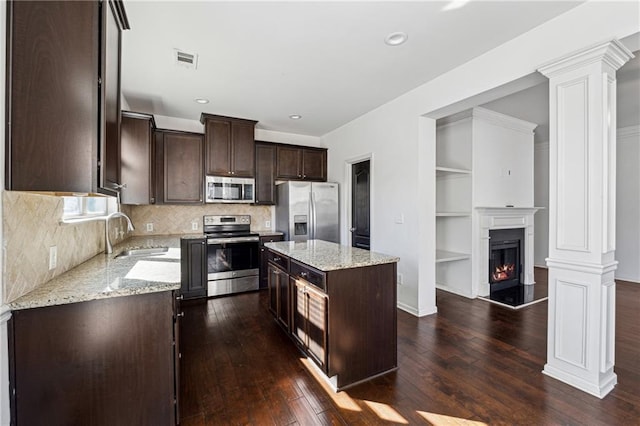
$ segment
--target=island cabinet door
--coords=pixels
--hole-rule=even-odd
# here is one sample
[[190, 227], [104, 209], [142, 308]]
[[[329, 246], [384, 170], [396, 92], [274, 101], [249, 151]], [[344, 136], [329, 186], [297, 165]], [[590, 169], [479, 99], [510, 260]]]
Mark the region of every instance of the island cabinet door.
[[286, 330], [289, 330], [290, 320], [290, 309], [289, 305], [290, 301], [289, 293], [290, 289], [289, 284], [289, 275], [281, 271], [278, 275], [278, 320]]
[[308, 340], [307, 347], [308, 353], [321, 368], [324, 371], [326, 371], [327, 347], [327, 323], [328, 301], [327, 295], [315, 289], [311, 286], [306, 286], [306, 299], [307, 307], [306, 324]]
[[327, 346], [327, 311], [328, 299], [326, 295], [307, 284], [302, 280], [291, 277], [290, 280], [290, 285], [292, 289], [292, 312], [291, 331], [295, 340], [300, 344], [307, 353], [322, 370], [326, 372]]
[[288, 274], [269, 262], [268, 269], [269, 305], [269, 308], [280, 324], [288, 331], [290, 322], [289, 317], [290, 310], [289, 305], [290, 300], [289, 295], [289, 278]]
[[292, 315], [291, 332], [295, 340], [302, 346], [306, 348], [308, 339], [306, 323], [307, 309], [307, 301], [305, 292], [306, 288], [305, 284], [291, 277], [290, 282], [292, 301], [291, 305], [292, 309]]

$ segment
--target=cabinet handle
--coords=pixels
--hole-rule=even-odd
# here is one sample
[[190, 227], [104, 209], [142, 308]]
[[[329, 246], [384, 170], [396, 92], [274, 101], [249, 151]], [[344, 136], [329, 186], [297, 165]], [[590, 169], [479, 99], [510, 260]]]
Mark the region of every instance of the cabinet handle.
[[307, 277], [308, 275], [308, 273], [303, 271], [301, 273], [300, 271], [300, 276], [303, 277]]
[[306, 175], [303, 175], [303, 178], [306, 178]]
[[180, 294], [182, 295], [177, 296], [176, 299], [177, 300], [182, 300], [184, 299], [184, 295]]
[[276, 257], [272, 259], [276, 262], [277, 262], [281, 260], [281, 258], [280, 257]]
[[177, 317], [184, 317], [185, 315], [184, 311], [179, 313], [178, 312]]
[[113, 183], [114, 188], [116, 189], [120, 189], [127, 188], [127, 184], [125, 183], [121, 184], [115, 183]]

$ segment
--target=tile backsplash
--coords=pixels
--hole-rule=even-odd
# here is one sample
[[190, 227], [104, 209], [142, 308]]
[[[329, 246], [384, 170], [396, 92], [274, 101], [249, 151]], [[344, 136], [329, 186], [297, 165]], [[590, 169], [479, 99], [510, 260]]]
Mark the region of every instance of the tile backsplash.
[[[131, 206], [131, 218], [135, 227], [134, 235], [157, 235], [202, 233], [203, 215], [242, 214], [250, 215], [252, 219], [251, 229], [255, 231], [272, 230], [265, 225], [268, 220], [273, 228], [272, 212], [274, 208], [270, 206], [256, 206], [244, 204], [206, 204], [204, 205], [185, 206], [167, 205], [153, 205]], [[147, 231], [147, 224], [152, 224], [154, 231]], [[192, 223], [197, 223], [198, 230], [192, 230]]]
[[[4, 277], [5, 286], [3, 302], [8, 303], [29, 292], [51, 279], [104, 251], [105, 247], [104, 235], [105, 229], [104, 221], [89, 222], [74, 224], [60, 224], [63, 210], [63, 199], [60, 197], [27, 192], [3, 191], [3, 221], [4, 233], [3, 237], [5, 266]], [[57, 246], [57, 265], [53, 270], [49, 270], [49, 255], [51, 246]], [[124, 221], [117, 225], [118, 219], [113, 219], [112, 228], [124, 226]], [[121, 240], [113, 238], [114, 243]]]
[[[3, 302], [8, 303], [33, 290], [44, 283], [98, 254], [103, 253], [105, 249], [105, 228], [104, 221], [88, 222], [73, 224], [61, 224], [63, 201], [61, 197], [30, 192], [2, 191], [3, 202], [4, 287]], [[202, 232], [202, 216], [208, 214], [247, 214], [252, 216], [252, 231], [270, 230], [265, 224], [269, 220], [273, 226], [273, 207], [238, 204], [208, 204], [199, 206], [122, 206], [121, 210], [131, 218], [135, 228], [132, 234], [120, 236], [115, 235], [115, 228], [126, 229], [126, 221], [117, 218], [111, 220], [112, 242], [115, 244], [132, 235], [153, 235], [190, 234]], [[57, 265], [53, 270], [49, 270], [49, 253], [52, 246], [57, 246]], [[149, 232], [146, 226], [149, 222], [153, 224], [153, 231]], [[198, 224], [198, 231], [191, 230], [194, 222]]]

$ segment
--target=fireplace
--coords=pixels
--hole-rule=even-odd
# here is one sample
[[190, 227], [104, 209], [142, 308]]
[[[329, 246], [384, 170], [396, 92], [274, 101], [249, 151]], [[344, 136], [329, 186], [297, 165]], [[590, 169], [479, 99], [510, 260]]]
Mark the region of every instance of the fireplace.
[[488, 280], [490, 287], [490, 292], [497, 291], [517, 286], [522, 282], [522, 274], [524, 254], [524, 228], [515, 228], [513, 229], [495, 229], [489, 231], [489, 275]]

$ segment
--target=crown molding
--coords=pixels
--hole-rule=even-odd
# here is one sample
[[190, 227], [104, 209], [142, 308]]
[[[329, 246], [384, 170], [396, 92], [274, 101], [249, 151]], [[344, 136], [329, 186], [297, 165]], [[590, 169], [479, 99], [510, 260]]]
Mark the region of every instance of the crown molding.
[[634, 57], [633, 53], [616, 39], [599, 43], [569, 54], [547, 63], [538, 68], [539, 72], [549, 78], [551, 78], [565, 72], [577, 69], [590, 64], [601, 62], [605, 63], [615, 70], [619, 69], [621, 66]]

